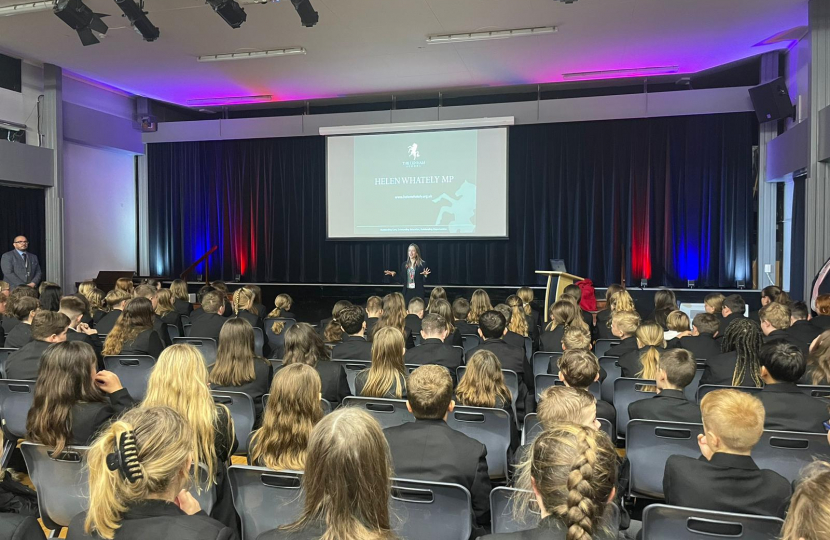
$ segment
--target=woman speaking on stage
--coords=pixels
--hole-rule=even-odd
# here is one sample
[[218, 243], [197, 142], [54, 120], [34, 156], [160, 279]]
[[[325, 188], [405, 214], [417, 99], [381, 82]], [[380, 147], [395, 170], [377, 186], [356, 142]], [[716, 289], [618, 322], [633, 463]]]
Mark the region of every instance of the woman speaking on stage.
[[416, 297], [425, 298], [424, 289], [424, 281], [431, 272], [422, 258], [419, 248], [416, 244], [410, 244], [408, 248], [408, 258], [402, 263], [399, 271], [385, 270], [384, 275], [393, 277], [403, 284], [403, 293], [407, 306], [411, 299]]

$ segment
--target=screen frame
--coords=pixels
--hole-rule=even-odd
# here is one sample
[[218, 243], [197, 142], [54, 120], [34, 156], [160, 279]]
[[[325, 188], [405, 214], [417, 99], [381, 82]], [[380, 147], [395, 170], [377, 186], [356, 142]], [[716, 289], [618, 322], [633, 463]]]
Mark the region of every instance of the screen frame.
[[[455, 240], [474, 241], [507, 241], [510, 237], [510, 163], [510, 125], [495, 125], [493, 126], [476, 126], [441, 129], [386, 131], [375, 133], [356, 133], [325, 135], [325, 147], [324, 151], [325, 159], [325, 241], [329, 242], [353, 242], [357, 241], [376, 242], [408, 240], [429, 241], [451, 241]], [[505, 129], [505, 211], [504, 236], [471, 236], [467, 235], [455, 236], [386, 236], [382, 237], [344, 236], [331, 237], [329, 233], [329, 162], [328, 158], [330, 138], [351, 137], [355, 138], [370, 135], [388, 135], [418, 132], [419, 133], [433, 133], [453, 131], [486, 130], [491, 129]]]

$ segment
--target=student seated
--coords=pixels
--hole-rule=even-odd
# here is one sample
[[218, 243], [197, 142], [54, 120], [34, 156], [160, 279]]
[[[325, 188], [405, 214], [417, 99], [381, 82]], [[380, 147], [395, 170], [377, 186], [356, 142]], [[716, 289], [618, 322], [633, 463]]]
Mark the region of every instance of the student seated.
[[325, 319], [321, 321], [319, 326], [324, 342], [330, 344], [339, 343], [343, 337], [344, 331], [339, 321], [340, 313], [345, 309], [354, 305], [346, 300], [340, 300], [333, 306], [331, 318]]
[[109, 312], [96, 322], [95, 327], [99, 334], [108, 335], [114, 327], [127, 303], [132, 299], [132, 294], [125, 291], [126, 290], [116, 288], [109, 292], [105, 298], [105, 302], [109, 310]]
[[[432, 303], [429, 314], [435, 314], [440, 316], [445, 320], [447, 335], [443, 340], [446, 345], [451, 346], [463, 347], [463, 341], [461, 331], [455, 326], [455, 322], [451, 305], [447, 300], [437, 299]], [[423, 344], [423, 333], [422, 335], [422, 346]], [[463, 351], [460, 352], [463, 356]]]
[[541, 327], [541, 318], [540, 313], [534, 306], [534, 298], [535, 296], [532, 288], [524, 286], [517, 290], [516, 295], [521, 299], [525, 313], [528, 318], [528, 325], [537, 328]]
[[[281, 359], [284, 355], [284, 349], [286, 322], [282, 320], [267, 320], [263, 322], [270, 325], [270, 332], [266, 331], [265, 335], [268, 341], [267, 353], [268, 351], [272, 358]], [[290, 312], [292, 306], [293, 300], [288, 294], [279, 294], [275, 300], [275, 308], [267, 315], [266, 319], [294, 319], [296, 323], [296, 318], [294, 314]]]
[[262, 290], [260, 286], [256, 285], [247, 285], [246, 288], [251, 291], [254, 295], [254, 300], [250, 310], [252, 313], [263, 319], [267, 316], [268, 310], [262, 301]]
[[661, 353], [665, 351], [664, 330], [657, 323], [647, 322], [638, 327], [635, 334], [637, 342], [638, 350], [629, 352], [620, 357], [619, 362], [623, 377], [650, 379], [654, 379], [656, 374], [656, 367]]
[[479, 442], [449, 427], [446, 423], [447, 416], [454, 408], [452, 381], [446, 369], [436, 365], [426, 365], [416, 369], [409, 375], [407, 408], [417, 420], [399, 426], [387, 428], [384, 432], [388, 441], [394, 468], [394, 477], [410, 479], [452, 483], [463, 485], [472, 495], [472, 507], [478, 527], [485, 529], [489, 527], [490, 521], [489, 494], [491, 487], [486, 458], [486, 447]]
[[127, 304], [113, 329], [107, 336], [103, 349], [103, 356], [132, 354], [137, 355], [148, 355], [157, 359], [164, 349], [164, 343], [153, 327], [153, 319], [154, 315], [151, 302], [145, 298], [138, 297], [132, 300]]
[[306, 323], [298, 323], [285, 330], [285, 352], [283, 360], [283, 367], [295, 363], [302, 363], [315, 368], [321, 378], [322, 397], [331, 403], [333, 407], [337, 407], [344, 398], [351, 395], [345, 371], [341, 365], [330, 361], [328, 350], [319, 335], [312, 326]]
[[580, 310], [571, 297], [567, 296], [552, 304], [549, 311], [549, 315], [550, 321], [540, 336], [540, 349], [546, 352], [562, 352], [561, 347], [562, 336], [566, 328], [572, 327], [582, 328], [589, 331], [588, 326], [583, 321], [580, 314]]
[[134, 294], [134, 298], [143, 298], [149, 300], [151, 303], [153, 328], [161, 339], [164, 346], [168, 346], [172, 345], [172, 340], [169, 335], [166, 325], [159, 315], [155, 314], [158, 303], [157, 295], [159, 290], [154, 286], [144, 284], [135, 288]]
[[802, 470], [799, 478], [794, 483], [796, 487], [790, 501], [788, 510], [781, 534], [781, 540], [824, 540], [830, 530], [830, 463], [823, 461], [814, 461]]
[[414, 347], [414, 336], [411, 329], [406, 324], [406, 310], [404, 298], [401, 293], [393, 293], [386, 295], [383, 299], [383, 306], [382, 313], [372, 332], [372, 341], [375, 335], [381, 328], [388, 327], [393, 327], [398, 329], [403, 334], [407, 350]]
[[817, 315], [811, 319], [811, 323], [819, 328], [823, 331], [830, 330], [830, 294], [820, 294], [815, 301], [815, 308]]
[[723, 301], [721, 313], [723, 317], [720, 321], [720, 325], [718, 333], [721, 337], [725, 336], [727, 328], [733, 321], [746, 318], [744, 315], [746, 308], [746, 304], [743, 298], [737, 294], [727, 296]]
[[510, 417], [511, 435], [511, 449], [516, 450], [519, 440], [519, 434], [512, 405], [512, 393], [506, 385], [500, 362], [493, 352], [483, 350], [473, 354], [467, 363], [465, 373], [458, 385], [455, 395], [455, 400], [458, 405], [473, 407], [497, 408], [505, 410]]
[[[201, 307], [196, 308], [191, 312], [190, 317], [191, 323], [205, 313], [202, 304], [206, 295], [217, 290], [209, 285], [204, 285], [197, 291], [196, 296], [197, 302]], [[220, 292], [220, 302], [223, 298]]]
[[131, 410], [105, 430], [92, 446], [87, 457], [89, 473], [89, 510], [75, 516], [70, 523], [67, 538], [73, 540], [101, 538], [120, 540], [144, 538], [174, 538], [178, 540], [238, 539], [236, 532], [206, 515], [195, 498], [186, 489], [189, 485], [193, 460], [193, 430], [179, 414], [167, 407], [152, 407]]
[[525, 350], [525, 336], [515, 332], [511, 329], [513, 318], [513, 309], [506, 304], [497, 304], [493, 309], [501, 314], [505, 319], [507, 327], [507, 332], [504, 334], [503, 339], [506, 343]]
[[37, 297], [37, 293], [34, 289], [27, 286], [19, 286], [9, 295], [6, 307], [6, 312], [3, 318], [2, 327], [6, 337], [16, 325], [20, 324], [20, 320], [15, 314], [16, 305], [20, 299], [26, 297], [35, 299], [34, 307], [26, 311], [21, 310], [24, 318], [28, 316], [29, 312], [38, 310], [39, 304]]
[[12, 315], [17, 322], [5, 336], [5, 348], [20, 348], [32, 341], [32, 321], [38, 309], [39, 304], [37, 299], [29, 297], [20, 297], [13, 304]]
[[172, 324], [178, 330], [179, 336], [183, 337], [184, 333], [181, 315], [176, 309], [174, 305], [174, 300], [173, 293], [168, 289], [162, 289], [157, 292], [155, 297], [156, 301], [156, 305], [154, 310], [157, 317], [164, 325], [164, 331], [168, 333], [167, 326]]
[[678, 348], [684, 349], [690, 352], [694, 358], [702, 360], [706, 359], [713, 358], [721, 353], [721, 344], [715, 340], [719, 329], [719, 324], [716, 316], [709, 313], [699, 313], [694, 318], [692, 322], [692, 334], [688, 336], [680, 337], [678, 341]]
[[463, 350], [448, 345], [445, 341], [448, 333], [447, 324], [442, 316], [431, 313], [423, 318], [421, 333], [422, 341], [420, 346], [407, 350], [404, 359], [404, 364], [415, 364], [419, 365], [432, 364], [440, 365], [448, 369], [453, 380], [454, 387], [457, 382], [456, 370], [463, 364]]
[[373, 329], [382, 313], [382, 298], [378, 296], [372, 296], [367, 299], [366, 308], [366, 330], [365, 328], [366, 335], [371, 335]]
[[97, 330], [98, 330], [97, 325], [100, 320], [107, 314], [105, 300], [105, 294], [99, 288], [93, 288], [88, 294], [84, 295], [89, 302], [90, 308], [91, 320], [88, 324]]
[[723, 308], [723, 303], [726, 297], [720, 293], [709, 293], [704, 298], [704, 305], [705, 313], [715, 316], [718, 322], [723, 318], [722, 310]]
[[204, 312], [196, 318], [191, 317], [192, 325], [190, 331], [190, 337], [213, 338], [218, 343], [222, 326], [226, 322], [224, 300], [220, 292], [216, 291], [208, 292], [203, 298], [200, 309]]
[[593, 339], [596, 339], [597, 333], [594, 321], [594, 317], [592, 313], [582, 310], [580, 304], [582, 295], [582, 291], [578, 285], [572, 284], [565, 287], [562, 294], [568, 295], [574, 299], [578, 307], [580, 307], [580, 314], [582, 319], [589, 331]]
[[117, 278], [115, 285], [114, 290], [118, 290], [123, 291], [127, 293], [132, 297], [135, 289], [135, 285], [132, 279], [127, 277]]
[[193, 306], [190, 302], [190, 299], [186, 282], [180, 279], [176, 279], [171, 283], [170, 290], [173, 297], [173, 305], [176, 312], [180, 315], [189, 316], [193, 310]]
[[791, 493], [790, 483], [776, 472], [759, 469], [751, 457], [752, 448], [758, 443], [764, 428], [764, 406], [755, 396], [739, 391], [730, 389], [713, 391], [704, 396], [700, 404], [704, 433], [697, 437], [702, 456], [698, 459], [676, 455], [669, 457], [664, 470], [663, 487], [666, 504], [715, 511], [784, 517], [787, 501]]
[[239, 318], [231, 318], [224, 324], [220, 333], [220, 339], [215, 363], [210, 370], [210, 389], [215, 390], [241, 392], [253, 397], [257, 419], [262, 415], [262, 396], [268, 393], [271, 384], [272, 370], [271, 363], [256, 354], [255, 347], [255, 340], [253, 328], [247, 320]]
[[407, 309], [407, 314], [405, 320], [405, 325], [416, 335], [421, 332], [421, 321], [424, 315], [425, 305], [424, 300], [418, 296], [410, 300]]
[[610, 329], [612, 312], [611, 307], [614, 294], [625, 289], [620, 284], [610, 284], [606, 290], [605, 297], [605, 308], [597, 312], [596, 319], [597, 339], [613, 339], [614, 337]]
[[332, 358], [337, 359], [371, 360], [372, 356], [372, 343], [366, 340], [365, 335], [366, 327], [363, 310], [356, 306], [350, 306], [340, 311], [339, 322], [346, 335], [332, 350]]
[[100, 363], [102, 360], [102, 345], [100, 340], [97, 336], [97, 331], [89, 327], [89, 325], [81, 322], [84, 315], [84, 303], [76, 296], [68, 296], [61, 299], [60, 304], [60, 312], [67, 316], [70, 321], [69, 327], [67, 333], [67, 341], [83, 342], [92, 347]]
[[[615, 311], [612, 316], [611, 321], [611, 330], [614, 336], [621, 340], [619, 344], [610, 347], [605, 354], [606, 357], [620, 357], [630, 352], [638, 350], [636, 332], [641, 322], [639, 314], [634, 311]], [[621, 296], [618, 293], [617, 297]]]
[[800, 350], [793, 344], [782, 340], [770, 341], [762, 347], [759, 354], [760, 366], [760, 375], [765, 384], [758, 397], [764, 406], [766, 412], [765, 429], [772, 430], [824, 433], [824, 422], [827, 418], [827, 405], [824, 400], [806, 395], [797, 387], [797, 383], [804, 374], [806, 367], [804, 358]]
[[279, 294], [275, 299], [275, 306], [273, 310], [267, 314], [266, 318], [281, 318], [296, 319], [296, 316], [291, 311], [293, 304], [293, 299], [287, 294]]
[[693, 381], [696, 371], [696, 362], [690, 352], [683, 349], [672, 349], [664, 352], [660, 355], [657, 368], [656, 381], [657, 394], [651, 398], [632, 402], [628, 408], [630, 420], [638, 419], [693, 423], [701, 423], [701, 413], [697, 405], [686, 398], [684, 390]]
[[252, 327], [259, 328], [264, 331], [263, 316], [258, 313], [254, 313], [255, 308], [254, 306], [256, 298], [255, 293], [250, 289], [246, 287], [242, 287], [234, 292], [233, 296], [232, 307], [235, 317], [246, 320]]
[[134, 401], [113, 372], [97, 370], [97, 358], [91, 346], [81, 342], [61, 342], [48, 348], [42, 358], [34, 393], [33, 403], [27, 418], [27, 439], [48, 446], [58, 453], [66, 446], [73, 445], [89, 446], [102, 425], [134, 405]]
[[[588, 391], [591, 384], [601, 380], [600, 367], [596, 356], [587, 349], [568, 349], [558, 360], [558, 377], [566, 386]], [[616, 425], [616, 411], [613, 405], [603, 400], [596, 400], [596, 417], [608, 420], [612, 425]]]
[[519, 518], [530, 515], [533, 501], [541, 514], [541, 519], [535, 529], [511, 533], [487, 535], [482, 540], [537, 540], [547, 539], [590, 540], [610, 540], [618, 538], [619, 516], [610, 504], [616, 496], [618, 465], [616, 449], [605, 433], [589, 427], [569, 423], [555, 425], [541, 433], [528, 448], [528, 458], [520, 468], [517, 486], [525, 491], [519, 493], [515, 502]]
[[470, 302], [470, 310], [466, 317], [467, 323], [474, 325], [479, 324], [479, 318], [486, 312], [492, 310], [492, 304], [488, 293], [482, 289], [477, 289], [472, 294]]
[[538, 350], [539, 344], [539, 328], [532, 322], [525, 309], [525, 304], [518, 295], [512, 295], [507, 297], [505, 302], [511, 309], [511, 315], [508, 327], [509, 330], [523, 337], [528, 337], [531, 339], [533, 350]]
[[807, 358], [805, 372], [798, 384], [817, 385], [830, 385], [830, 331], [824, 331], [817, 337], [813, 341], [810, 348], [810, 352]]
[[7, 379], [30, 380], [35, 380], [38, 374], [41, 358], [51, 344], [66, 341], [66, 335], [69, 324], [69, 320], [63, 313], [47, 311], [38, 311], [34, 317], [32, 323], [32, 332], [33, 340], [8, 356], [6, 362], [6, 375]]
[[308, 441], [313, 428], [323, 417], [320, 397], [321, 391], [320, 377], [312, 367], [304, 364], [292, 364], [279, 370], [275, 376], [271, 385], [267, 405], [261, 428], [252, 433], [249, 442], [249, 459], [251, 464], [270, 468], [276, 470], [304, 471]]
[[645, 320], [658, 324], [664, 331], [668, 330], [667, 322], [667, 318], [669, 314], [677, 309], [677, 301], [674, 292], [669, 289], [661, 288], [655, 292], [654, 299], [654, 311]]
[[228, 300], [228, 296], [230, 293], [227, 284], [223, 281], [215, 281], [211, 282], [211, 286], [218, 292], [219, 292], [222, 300], [224, 309], [222, 314], [225, 318], [229, 318], [234, 312], [231, 304]]
[[456, 325], [462, 335], [478, 335], [478, 323], [474, 324], [467, 321], [470, 310], [470, 302], [464, 298], [457, 298], [452, 304], [453, 317], [454, 317]]
[[349, 539], [397, 540], [398, 536], [392, 532], [389, 506], [392, 470], [386, 441], [377, 421], [366, 412], [353, 407], [336, 410], [321, 420], [313, 430], [309, 441], [302, 484], [304, 496], [302, 512], [295, 522], [261, 534], [257, 540], [317, 540], [322, 538]]
[[406, 379], [406, 371], [403, 361], [403, 356], [406, 351], [403, 339], [403, 335], [397, 328], [391, 327], [377, 329], [372, 344], [372, 355], [370, 368], [359, 371], [355, 376], [355, 392], [358, 396], [397, 399], [405, 399], [407, 394]]
[[674, 310], [668, 314], [666, 321], [667, 329], [664, 333], [664, 339], [667, 343], [672, 340], [692, 335], [688, 315], [682, 311], [678, 310]]
[[741, 317], [732, 321], [727, 327], [721, 343], [723, 353], [715, 357], [706, 359], [704, 373], [699, 385], [751, 386], [758, 387], [762, 386], [758, 353], [762, 345], [762, 334], [758, 324], [744, 317]]
[[822, 331], [821, 329], [811, 323], [809, 319], [809, 309], [804, 302], [792, 302], [788, 305], [791, 315], [790, 326], [786, 331], [790, 337], [793, 343], [804, 343], [811, 344]]
[[808, 355], [810, 342], [797, 341], [789, 331], [791, 320], [791, 314], [789, 306], [775, 302], [771, 302], [759, 310], [760, 328], [764, 334], [764, 343], [768, 343], [776, 340], [783, 340], [792, 343], [798, 347], [806, 357], [807, 353]]

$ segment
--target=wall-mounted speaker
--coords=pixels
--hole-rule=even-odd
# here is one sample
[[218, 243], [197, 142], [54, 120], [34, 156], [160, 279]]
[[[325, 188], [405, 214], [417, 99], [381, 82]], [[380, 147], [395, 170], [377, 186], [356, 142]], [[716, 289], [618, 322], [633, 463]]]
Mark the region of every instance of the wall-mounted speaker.
[[795, 115], [795, 109], [791, 100], [789, 94], [785, 81], [783, 77], [779, 78], [769, 82], [750, 89], [749, 92], [755, 110], [760, 123], [775, 121], [793, 116]]

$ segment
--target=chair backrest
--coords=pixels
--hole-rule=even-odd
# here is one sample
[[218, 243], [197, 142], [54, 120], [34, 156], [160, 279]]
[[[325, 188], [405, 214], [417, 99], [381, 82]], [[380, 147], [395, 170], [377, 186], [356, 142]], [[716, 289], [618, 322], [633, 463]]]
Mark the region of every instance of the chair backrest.
[[263, 356], [264, 342], [264, 334], [262, 329], [258, 327], [253, 327], [254, 334], [255, 338], [255, 351], [258, 356]]
[[798, 385], [798, 388], [804, 393], [812, 397], [823, 398], [830, 398], [830, 386], [816, 385]]
[[724, 389], [731, 389], [746, 392], [754, 395], [761, 392], [763, 388], [751, 387], [718, 385], [700, 385], [696, 392], [696, 398], [697, 404], [708, 393], [715, 390]]
[[40, 515], [46, 528], [59, 531], [63, 527], [67, 527], [73, 517], [87, 509], [89, 492], [87, 472], [84, 468], [88, 447], [67, 447], [60, 455], [52, 457], [50, 449], [42, 445], [24, 441], [20, 447], [32, 482], [36, 488]]
[[816, 459], [824, 461], [830, 460], [830, 447], [826, 433], [803, 433], [765, 430], [757, 445], [752, 449], [752, 457], [759, 468], [772, 470], [783, 476], [791, 482], [797, 479], [802, 468]]
[[[328, 400], [321, 398], [320, 403], [321, 401], [321, 406], [324, 416], [332, 412], [332, 404]], [[264, 394], [262, 397], [262, 405], [264, 411], [267, 406], [270, 394]]]
[[[545, 374], [541, 374], [535, 377], [535, 388], [536, 393], [535, 397], [537, 404], [541, 399], [542, 393], [547, 389], [553, 386], [566, 386], [563, 381], [559, 380], [558, 375]], [[595, 381], [587, 389], [597, 400], [601, 400], [601, 387], [599, 381]]]
[[536, 528], [542, 516], [537, 513], [530, 513], [526, 515], [524, 521], [517, 521], [514, 516], [514, 508], [515, 496], [522, 492], [529, 493], [529, 492], [509, 487], [496, 487], [490, 493], [491, 523], [492, 533], [496, 534], [503, 533], [510, 533], [532, 529]]
[[342, 406], [355, 406], [361, 408], [370, 414], [378, 421], [382, 428], [394, 427], [406, 423], [415, 421], [414, 416], [406, 409], [406, 400], [362, 397], [358, 396], [350, 396], [343, 399]]
[[[521, 445], [531, 444], [542, 431], [542, 427], [538, 419], [537, 413], [530, 413], [525, 416], [524, 424], [522, 428], [521, 441]], [[607, 434], [612, 441], [615, 441], [614, 427], [610, 421], [606, 419], [598, 418], [600, 425], [600, 429]]]
[[[183, 322], [182, 326], [183, 330], [184, 337], [189, 337], [191, 332], [192, 324]], [[100, 334], [99, 337], [101, 337]], [[173, 339], [175, 338], [170, 338]]]
[[685, 387], [684, 392], [686, 399], [693, 403], [695, 402], [697, 390], [700, 384], [701, 379], [705, 369], [698, 368], [692, 381], [689, 385]]
[[465, 487], [455, 484], [393, 478], [391, 494], [392, 528], [403, 538], [410, 540], [468, 540], [471, 536], [473, 518], [470, 493]]
[[241, 519], [242, 531], [242, 540], [255, 540], [262, 533], [295, 521], [301, 513], [303, 504], [303, 492], [301, 488], [302, 472], [290, 471], [275, 471], [261, 467], [232, 465], [228, 470], [228, 475], [234, 506]]
[[470, 351], [476, 347], [480, 345], [480, 336], [473, 334], [462, 334], [462, 342], [465, 355]]
[[193, 337], [182, 337], [173, 339], [174, 344], [186, 344], [196, 347], [203, 355], [206, 365], [209, 367], [215, 363], [217, 354], [217, 343], [213, 338]]
[[614, 400], [614, 381], [622, 376], [622, 370], [618, 362], [619, 359], [614, 357], [600, 357], [599, 360], [600, 367], [606, 371], [606, 377], [601, 383], [601, 391], [602, 399], [613, 404]]
[[[507, 370], [503, 369], [502, 372], [504, 377], [505, 385], [511, 393], [512, 405], [515, 415], [517, 399], [519, 391], [519, 379], [517, 373], [511, 370]], [[461, 381], [466, 371], [466, 366], [459, 366], [456, 370], [457, 381]]]
[[332, 361], [341, 365], [346, 373], [347, 381], [352, 395], [356, 395], [355, 380], [356, 374], [361, 371], [370, 368], [372, 361], [356, 360], [332, 359]]
[[657, 499], [663, 499], [663, 478], [666, 460], [672, 455], [682, 455], [695, 458], [701, 455], [696, 436], [703, 433], [703, 424], [694, 424], [645, 420], [638, 420], [629, 421], [626, 442], [626, 455], [631, 467], [629, 487], [629, 495]]
[[233, 420], [236, 439], [238, 443], [237, 454], [246, 454], [248, 438], [253, 429], [256, 418], [255, 407], [253, 399], [250, 395], [240, 392], [236, 392], [213, 390], [211, 392], [214, 402], [225, 405], [228, 409]]
[[447, 416], [447, 424], [452, 428], [484, 444], [487, 449], [487, 459], [489, 474], [492, 479], [500, 479], [507, 478], [508, 472], [507, 451], [510, 444], [511, 422], [508, 412], [502, 409], [458, 406]]
[[653, 504], [646, 507], [643, 516], [642, 531], [644, 540], [669, 538], [673, 540], [697, 540], [703, 538], [715, 540], [719, 538], [745, 540], [777, 540], [784, 522], [779, 518], [764, 516], [727, 513], [658, 504]]
[[277, 370], [281, 368], [283, 364], [283, 360], [281, 359], [269, 359], [269, 363], [271, 364], [273, 372], [276, 373]]
[[0, 348], [0, 378], [5, 379], [6, 375], [5, 367], [6, 361], [9, 355], [18, 349], [12, 348]]
[[136, 401], [140, 401], [144, 399], [146, 393], [149, 377], [156, 363], [156, 359], [151, 356], [145, 355], [118, 355], [104, 357], [104, 363], [105, 369], [114, 373], [118, 376], [123, 386]]
[[619, 345], [621, 341], [618, 339], [598, 339], [595, 344], [594, 349], [594, 354], [599, 358], [605, 355], [605, 354], [612, 346]]
[[626, 434], [626, 427], [629, 420], [629, 416], [628, 407], [630, 403], [644, 399], [648, 399], [656, 395], [656, 390], [648, 391], [645, 389], [648, 387], [654, 388], [655, 381], [651, 380], [632, 378], [623, 378], [621, 377], [614, 382], [614, 404], [616, 412], [616, 426], [618, 435], [623, 438]]
[[533, 353], [533, 343], [531, 337], [524, 337], [524, 342], [525, 356], [528, 362], [530, 361]]
[[[561, 357], [563, 353], [559, 352], [554, 352], [538, 351], [533, 354], [532, 358], [533, 372], [534, 376], [548, 373], [551, 359]], [[558, 372], [558, 367], [556, 371]]]
[[182, 324], [185, 325], [185, 324], [189, 325], [193, 323], [192, 322], [191, 319], [189, 315], [180, 315]]
[[0, 380], [0, 414], [3, 420], [3, 431], [8, 439], [22, 439], [26, 437], [26, 421], [28, 412], [33, 403], [35, 387], [35, 381], [21, 380], [5, 380]]
[[[266, 318], [264, 321], [265, 335], [270, 343], [280, 344], [284, 342], [284, 336], [287, 329], [296, 324], [296, 320], [289, 318]], [[284, 322], [285, 323], [282, 331], [280, 334], [275, 334], [272, 328], [274, 323], [279, 321]]]
[[175, 338], [180, 337], [181, 337], [178, 327], [174, 324], [166, 324], [166, 327], [168, 335], [171, 341]]

